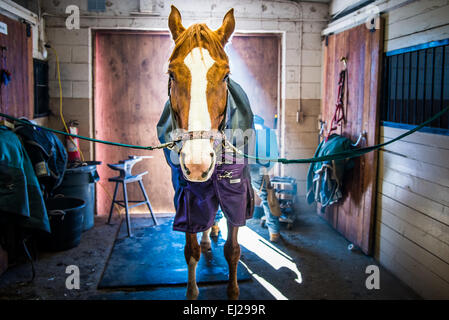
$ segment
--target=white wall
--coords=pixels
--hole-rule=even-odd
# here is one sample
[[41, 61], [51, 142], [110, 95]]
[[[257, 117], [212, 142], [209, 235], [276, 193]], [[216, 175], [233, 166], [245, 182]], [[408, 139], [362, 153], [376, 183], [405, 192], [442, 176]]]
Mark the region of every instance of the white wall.
[[[415, 133], [401, 141], [392, 144], [379, 154], [379, 166], [376, 229], [375, 256], [380, 262], [423, 297], [434, 299], [449, 299], [449, 140], [449, 136], [445, 136], [426, 133]], [[387, 141], [405, 132], [405, 130], [386, 127], [381, 127], [381, 142]]]
[[[43, 0], [43, 11], [45, 16], [48, 39], [59, 53], [61, 64], [61, 74], [63, 82], [64, 112], [80, 119], [84, 126], [80, 128], [80, 133], [92, 136], [93, 132], [92, 121], [92, 63], [91, 30], [95, 28], [108, 28], [115, 29], [126, 28], [152, 30], [168, 30], [167, 19], [170, 12], [170, 4], [174, 4], [181, 12], [185, 26], [198, 22], [206, 22], [213, 30], [221, 25], [224, 14], [231, 8], [235, 8], [236, 31], [269, 32], [278, 32], [283, 34], [282, 88], [281, 97], [280, 134], [284, 155], [290, 157], [311, 157], [317, 145], [317, 118], [320, 107], [321, 47], [321, 31], [327, 25], [328, 5], [320, 3], [297, 3], [290, 1], [258, 1], [252, 0], [230, 1], [209, 1], [205, 0], [193, 1], [156, 1], [155, 11], [161, 15], [141, 17], [130, 16], [130, 12], [138, 10], [138, 0], [130, 1], [109, 0], [106, 12], [98, 14], [86, 11], [87, 1], [75, 0], [60, 0], [57, 7], [52, 0]], [[66, 30], [65, 25], [65, 7], [72, 4], [79, 4], [82, 18], [80, 30]], [[299, 190], [302, 195], [305, 191], [306, 165], [291, 165], [285, 169], [284, 174], [295, 176], [300, 182]], [[50, 70], [51, 98], [57, 98], [59, 94], [54, 58], [50, 56]], [[85, 154], [92, 155], [92, 146], [82, 141], [82, 149]], [[296, 123], [296, 111], [301, 108], [305, 117], [302, 123]], [[57, 108], [57, 99], [53, 99], [53, 108]], [[53, 122], [54, 126], [60, 126], [56, 117]], [[290, 143], [294, 141], [294, 148]]]

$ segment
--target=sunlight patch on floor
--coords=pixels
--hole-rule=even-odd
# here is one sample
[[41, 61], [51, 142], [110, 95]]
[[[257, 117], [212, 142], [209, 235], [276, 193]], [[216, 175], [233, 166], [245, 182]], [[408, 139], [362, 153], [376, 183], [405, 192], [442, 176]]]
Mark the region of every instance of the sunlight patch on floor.
[[[238, 239], [239, 244], [255, 254], [261, 259], [271, 266], [274, 270], [278, 271], [282, 268], [286, 268], [292, 271], [297, 276], [294, 280], [297, 284], [302, 284], [302, 275], [293, 259], [288, 255], [271, 243], [249, 228], [245, 226], [239, 228]], [[240, 261], [248, 270], [255, 279], [263, 286], [277, 299], [287, 299], [282, 293], [266, 280], [250, 270], [246, 264]], [[223, 238], [227, 239], [227, 224], [226, 219], [221, 219], [219, 225]]]

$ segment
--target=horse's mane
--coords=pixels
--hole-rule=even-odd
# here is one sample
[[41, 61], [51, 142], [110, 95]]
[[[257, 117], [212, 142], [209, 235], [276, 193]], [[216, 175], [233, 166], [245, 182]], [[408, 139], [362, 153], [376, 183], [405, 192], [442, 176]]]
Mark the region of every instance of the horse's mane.
[[228, 60], [228, 59], [224, 51], [223, 46], [219, 38], [215, 32], [208, 28], [206, 24], [194, 24], [187, 29], [177, 38], [175, 42], [175, 46], [171, 55], [168, 61], [171, 61], [178, 56], [181, 47], [189, 52], [196, 47], [205, 48], [209, 51], [212, 56], [216, 56], [224, 60]]

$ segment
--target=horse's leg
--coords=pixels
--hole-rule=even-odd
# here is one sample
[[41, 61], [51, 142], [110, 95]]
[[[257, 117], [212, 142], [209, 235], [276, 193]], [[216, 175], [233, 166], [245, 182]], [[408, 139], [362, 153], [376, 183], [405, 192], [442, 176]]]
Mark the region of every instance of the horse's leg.
[[237, 268], [238, 262], [240, 258], [240, 245], [238, 244], [237, 237], [239, 227], [234, 227], [228, 223], [228, 236], [224, 246], [224, 254], [229, 266], [229, 280], [227, 290], [227, 294], [229, 299], [234, 300], [238, 299], [239, 295], [239, 289], [237, 281]]
[[201, 250], [204, 252], [206, 252], [211, 249], [211, 241], [209, 237], [211, 230], [211, 228], [210, 228], [202, 233], [202, 238], [200, 242]]
[[197, 240], [196, 233], [186, 233], [186, 243], [184, 251], [186, 261], [188, 265], [188, 279], [186, 295], [187, 299], [191, 300], [195, 300], [198, 296], [199, 292], [198, 287], [196, 281], [196, 270], [197, 264], [200, 258], [201, 250]]

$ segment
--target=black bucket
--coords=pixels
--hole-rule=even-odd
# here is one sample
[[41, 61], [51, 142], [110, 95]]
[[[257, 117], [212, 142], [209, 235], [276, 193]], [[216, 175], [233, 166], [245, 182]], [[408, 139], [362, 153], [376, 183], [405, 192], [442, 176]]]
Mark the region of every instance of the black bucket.
[[62, 198], [49, 199], [46, 203], [47, 211], [50, 223], [51, 233], [52, 234], [42, 237], [42, 244], [44, 248], [53, 251], [59, 251], [73, 248], [79, 245], [83, 228], [84, 215], [83, 210], [86, 204], [84, 200], [75, 198], [62, 197]]

